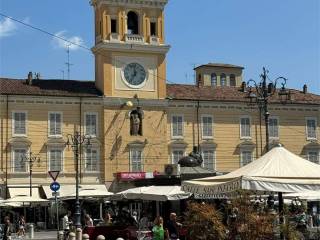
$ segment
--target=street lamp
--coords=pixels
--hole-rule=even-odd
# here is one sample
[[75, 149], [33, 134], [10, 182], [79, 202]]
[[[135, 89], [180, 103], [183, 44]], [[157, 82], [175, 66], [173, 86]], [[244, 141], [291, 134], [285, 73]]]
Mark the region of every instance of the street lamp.
[[[281, 103], [285, 103], [290, 98], [290, 93], [285, 87], [287, 79], [283, 77], [279, 77], [274, 80], [270, 80], [268, 76], [268, 71], [263, 66], [263, 72], [260, 76], [261, 80], [259, 83], [252, 79], [247, 82], [249, 89], [247, 97], [250, 99], [250, 103], [256, 103], [259, 107], [259, 108], [263, 110], [265, 123], [266, 133], [266, 152], [268, 152], [270, 147], [269, 144], [269, 118], [270, 114], [268, 110], [268, 106], [270, 98], [277, 93], [278, 93]], [[282, 86], [278, 92], [277, 90], [277, 85], [279, 81], [283, 81], [281, 83]], [[267, 85], [267, 81], [269, 82]], [[254, 88], [254, 90], [251, 89]]]
[[[263, 66], [263, 72], [260, 76], [261, 80], [260, 82], [256, 82], [255, 80], [251, 79], [246, 83], [249, 88], [247, 98], [250, 98], [250, 103], [256, 103], [263, 112], [264, 116], [266, 132], [266, 152], [268, 152], [270, 148], [269, 141], [269, 118], [270, 114], [268, 110], [268, 106], [270, 98], [277, 93], [280, 99], [280, 103], [284, 103], [290, 99], [290, 92], [285, 88], [287, 79], [283, 77], [279, 77], [274, 80], [270, 80], [268, 76], [268, 71]], [[282, 192], [278, 192], [279, 209], [280, 221], [281, 225], [283, 222], [283, 199]], [[282, 86], [277, 92], [277, 84], [281, 81]], [[280, 237], [283, 239], [283, 236]], [[254, 88], [254, 90], [251, 89]]]
[[76, 228], [81, 228], [81, 214], [79, 198], [79, 149], [80, 149], [82, 144], [83, 144], [87, 147], [91, 146], [91, 141], [90, 143], [91, 136], [81, 135], [77, 130], [74, 135], [70, 134], [67, 135], [67, 139], [66, 146], [71, 147], [74, 153], [74, 155], [76, 166], [76, 193], [75, 214], [75, 224]]
[[37, 162], [39, 165], [40, 163], [40, 157], [35, 155], [34, 156], [32, 152], [31, 151], [28, 155], [26, 154], [21, 157], [21, 162], [25, 162], [24, 161], [29, 165], [29, 174], [30, 184], [29, 188], [30, 192], [30, 197], [32, 197], [32, 171], [34, 163]]

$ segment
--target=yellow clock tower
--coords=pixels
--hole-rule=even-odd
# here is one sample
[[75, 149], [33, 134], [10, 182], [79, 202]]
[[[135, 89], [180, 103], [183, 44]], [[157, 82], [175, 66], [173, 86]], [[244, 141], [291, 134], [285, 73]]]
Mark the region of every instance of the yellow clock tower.
[[170, 46], [165, 44], [164, 31], [164, 10], [167, 0], [92, 0], [91, 3], [94, 8], [95, 18], [95, 45], [92, 49], [95, 56], [95, 78], [96, 86], [105, 96], [130, 98], [137, 94], [139, 98], [156, 99], [162, 99], [166, 97], [166, 65], [165, 58]]

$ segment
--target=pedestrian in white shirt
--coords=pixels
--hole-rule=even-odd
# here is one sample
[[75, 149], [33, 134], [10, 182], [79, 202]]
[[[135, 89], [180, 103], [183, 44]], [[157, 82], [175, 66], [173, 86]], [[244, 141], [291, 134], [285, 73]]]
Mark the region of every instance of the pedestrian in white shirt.
[[68, 210], [66, 215], [63, 218], [63, 223], [64, 235], [64, 239], [68, 239], [67, 238], [70, 232], [70, 226], [72, 223], [72, 221], [70, 219], [71, 215], [71, 211]]

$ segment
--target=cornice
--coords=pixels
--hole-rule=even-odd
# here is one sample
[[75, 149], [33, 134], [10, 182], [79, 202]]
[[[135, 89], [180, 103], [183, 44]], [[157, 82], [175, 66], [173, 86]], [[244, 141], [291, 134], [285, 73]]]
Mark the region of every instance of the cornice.
[[170, 45], [157, 45], [141, 44], [137, 44], [131, 43], [133, 44], [123, 43], [117, 43], [105, 42], [103, 43], [99, 43], [96, 45], [91, 49], [93, 53], [97, 53], [104, 50], [110, 50], [124, 52], [128, 53], [129, 51], [136, 52], [147, 53], [145, 52], [152, 53], [158, 53], [165, 54], [169, 51], [170, 47]]
[[102, 5], [120, 6], [124, 6], [127, 8], [133, 7], [135, 8], [139, 8], [144, 7], [151, 8], [164, 9], [165, 5], [167, 4], [168, 0], [91, 0], [90, 3], [92, 6], [99, 7]]
[[133, 107], [138, 105], [142, 107], [157, 107], [166, 108], [168, 105], [168, 100], [166, 99], [139, 99], [139, 104], [138, 101], [136, 99], [132, 98], [128, 98], [112, 97], [105, 97], [104, 100], [104, 106], [107, 107], [113, 107], [120, 108], [124, 107], [127, 102], [130, 101], [133, 103]]

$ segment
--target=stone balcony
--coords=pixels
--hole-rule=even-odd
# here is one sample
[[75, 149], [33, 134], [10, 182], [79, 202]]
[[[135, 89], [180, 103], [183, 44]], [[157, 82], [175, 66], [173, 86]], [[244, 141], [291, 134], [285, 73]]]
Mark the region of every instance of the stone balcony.
[[125, 42], [132, 43], [138, 43], [142, 44], [145, 43], [144, 37], [140, 35], [130, 34], [126, 34], [125, 37]]
[[120, 41], [119, 38], [119, 34], [117, 33], [110, 33], [110, 34], [109, 38], [111, 42], [119, 42]]

